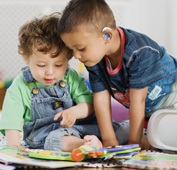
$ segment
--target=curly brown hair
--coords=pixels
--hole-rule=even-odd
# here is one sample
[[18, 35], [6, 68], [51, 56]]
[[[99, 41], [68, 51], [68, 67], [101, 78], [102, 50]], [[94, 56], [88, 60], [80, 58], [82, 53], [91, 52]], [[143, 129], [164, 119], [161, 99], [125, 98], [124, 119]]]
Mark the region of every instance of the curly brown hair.
[[[40, 52], [46, 53], [50, 53], [51, 57], [55, 57], [59, 55], [62, 50], [66, 47], [62, 41], [59, 34], [58, 33], [58, 26], [61, 14], [57, 12], [56, 12], [49, 15], [43, 15], [42, 17], [38, 18], [37, 17], [27, 22], [23, 25], [20, 27], [18, 37], [19, 38], [18, 53], [22, 55], [24, 57], [29, 57], [33, 54], [34, 50], [34, 49]], [[72, 58], [72, 53], [68, 48], [68, 59]]]

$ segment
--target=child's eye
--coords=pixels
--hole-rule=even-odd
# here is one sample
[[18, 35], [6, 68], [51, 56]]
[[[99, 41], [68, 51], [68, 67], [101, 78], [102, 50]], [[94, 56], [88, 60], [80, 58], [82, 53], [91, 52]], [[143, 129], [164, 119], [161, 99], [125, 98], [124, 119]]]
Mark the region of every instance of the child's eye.
[[36, 65], [39, 67], [45, 67], [45, 65]]
[[85, 51], [85, 48], [81, 48], [83, 49], [79, 49], [77, 50], [82, 52]]
[[61, 67], [63, 65], [54, 65], [57, 67]]

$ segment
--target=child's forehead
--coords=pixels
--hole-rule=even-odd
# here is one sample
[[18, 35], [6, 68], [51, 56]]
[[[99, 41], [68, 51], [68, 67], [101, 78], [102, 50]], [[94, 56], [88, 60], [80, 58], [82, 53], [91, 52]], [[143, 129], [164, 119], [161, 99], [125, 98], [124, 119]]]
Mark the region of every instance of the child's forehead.
[[60, 49], [57, 45], [57, 47], [55, 46], [50, 49], [44, 48], [46, 47], [40, 48], [37, 46], [32, 46], [32, 51], [31, 49], [32, 53], [32, 54], [39, 55], [43, 56], [41, 55], [46, 54], [48, 54], [52, 57], [50, 58], [54, 58], [64, 54], [66, 55], [68, 53], [69, 49], [65, 47], [64, 49], [64, 47]]
[[69, 45], [70, 49], [72, 47], [83, 45], [85, 45], [89, 43], [94, 41], [94, 39], [99, 38], [100, 35], [95, 32], [93, 32], [80, 28], [80, 29], [67, 33], [62, 34], [61, 37], [67, 46]]
[[32, 57], [37, 58], [34, 60], [41, 60], [45, 61], [43, 60], [49, 61], [50, 59], [54, 60], [58, 62], [62, 62], [68, 59], [67, 54], [68, 54], [68, 50], [67, 49], [63, 49], [58, 55], [52, 55], [52, 52], [45, 52], [47, 53], [39, 51], [35, 51], [30, 57]]
[[94, 24], [90, 24], [86, 23], [87, 24], [81, 24], [77, 26], [70, 31], [70, 33], [77, 33], [75, 32], [80, 33], [89, 33], [93, 34], [97, 33], [97, 34], [101, 33], [102, 28], [98, 28], [95, 26], [92, 25]]

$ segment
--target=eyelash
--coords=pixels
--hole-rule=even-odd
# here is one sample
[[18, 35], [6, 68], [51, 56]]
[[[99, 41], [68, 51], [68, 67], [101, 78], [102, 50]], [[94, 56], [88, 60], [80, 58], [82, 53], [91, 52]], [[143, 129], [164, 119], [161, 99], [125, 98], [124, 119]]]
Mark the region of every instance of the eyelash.
[[45, 67], [45, 65], [36, 65], [39, 67]]
[[[45, 67], [45, 65], [36, 65], [39, 67]], [[61, 67], [63, 65], [54, 65], [57, 67]]]
[[81, 48], [83, 49], [78, 49], [78, 51], [84, 52], [85, 50], [85, 48]]
[[57, 67], [61, 67], [63, 65], [54, 65]]

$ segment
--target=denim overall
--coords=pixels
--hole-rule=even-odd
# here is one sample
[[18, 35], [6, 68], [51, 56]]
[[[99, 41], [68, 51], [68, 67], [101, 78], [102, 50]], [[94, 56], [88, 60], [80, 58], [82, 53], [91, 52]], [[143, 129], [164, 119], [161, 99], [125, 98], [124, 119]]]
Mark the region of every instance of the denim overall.
[[[34, 94], [34, 87], [31, 91], [31, 121], [25, 123], [23, 128], [24, 132], [24, 140], [29, 147], [30, 148], [34, 148], [52, 150], [62, 150], [62, 140], [63, 136], [73, 135], [77, 137], [82, 138], [86, 135], [95, 135], [100, 139], [100, 134], [98, 126], [96, 120], [95, 114], [93, 114], [87, 118], [78, 120], [76, 122], [71, 128], [65, 128], [64, 126], [60, 126], [60, 122], [61, 118], [56, 121], [53, 120], [55, 114], [65, 109], [72, 107], [74, 103], [71, 96], [69, 92], [69, 87], [65, 81], [61, 80], [54, 85], [56, 86], [50, 87], [37, 87], [38, 92]], [[26, 84], [30, 83], [35, 81], [28, 66], [22, 68], [22, 73]], [[66, 75], [68, 74], [69, 68], [67, 68], [65, 74]]]

